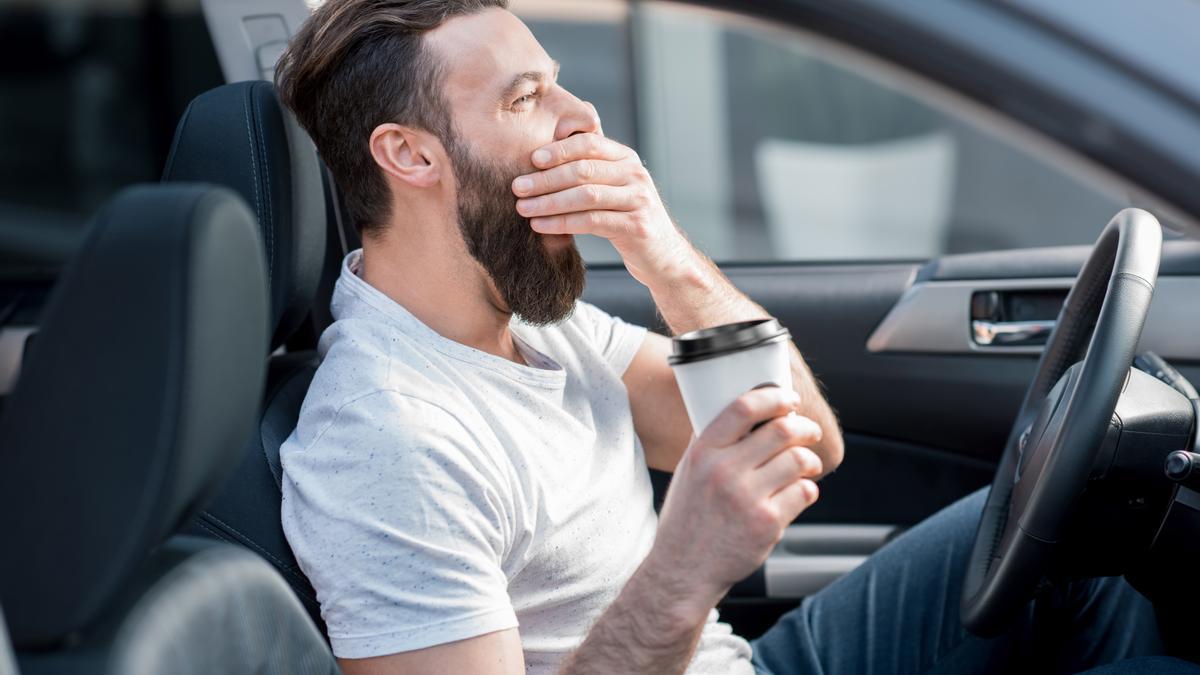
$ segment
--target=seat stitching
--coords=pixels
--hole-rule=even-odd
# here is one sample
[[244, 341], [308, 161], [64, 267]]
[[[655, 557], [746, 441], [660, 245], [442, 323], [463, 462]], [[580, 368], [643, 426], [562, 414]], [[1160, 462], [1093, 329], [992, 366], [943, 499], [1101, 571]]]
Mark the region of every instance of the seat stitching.
[[175, 134], [163, 174], [162, 181], [168, 181], [173, 172], [175, 161], [179, 147], [185, 134], [194, 105], [194, 103], [189, 103], [183, 114]]
[[[250, 119], [250, 115], [249, 96], [245, 96], [243, 101], [245, 125], [247, 133], [247, 140], [249, 145], [252, 176], [252, 184], [254, 192], [256, 216], [259, 222], [260, 231], [262, 228], [262, 213], [261, 202], [259, 194], [259, 189], [257, 169], [257, 159], [255, 153], [255, 146]], [[268, 285], [270, 286], [272, 276], [268, 273]], [[268, 263], [270, 266], [270, 249], [268, 246]]]
[[[280, 562], [268, 552], [259, 547], [247, 537], [239, 532], [240, 539], [230, 537], [215, 528], [201, 519], [192, 521], [199, 527], [218, 539], [231, 544], [252, 548], [275, 563], [275, 567], [283, 574], [289, 576], [299, 582], [311, 585], [308, 581], [296, 572], [292, 567]], [[216, 520], [220, 520], [205, 510], [201, 515], [205, 517], [210, 517]], [[316, 598], [305, 591], [301, 593], [315, 602]], [[226, 524], [222, 524], [237, 533], [235, 528], [230, 527]], [[294, 591], [298, 590], [293, 587]]]
[[257, 137], [261, 163], [263, 167], [264, 179], [263, 187], [265, 194], [266, 209], [264, 218], [268, 225], [264, 228], [268, 251], [270, 276], [274, 277], [278, 273], [275, 269], [274, 258], [275, 249], [274, 236], [273, 206], [270, 181], [269, 168], [270, 163], [265, 144], [265, 129], [262, 122], [263, 114], [256, 100], [254, 108], [257, 131]]
[[195, 521], [196, 526], [204, 530], [216, 538], [227, 543], [239, 544], [241, 543], [223, 533], [217, 529], [199, 519]]
[[[198, 520], [197, 524], [225, 540], [240, 544], [254, 550], [271, 561], [280, 572], [298, 582], [305, 588], [311, 588], [311, 583], [297, 571], [296, 567], [285, 563], [255, 542], [248, 536], [223, 521], [208, 511], [204, 511], [201, 516], [213, 519], [232, 532], [240, 536], [236, 542], [215, 532], [211, 527]], [[316, 597], [305, 589], [302, 594], [315, 602]]]
[[252, 540], [249, 536], [243, 533], [236, 528], [223, 521], [209, 511], [205, 511], [202, 515], [215, 521], [223, 527], [235, 534], [245, 541], [245, 544], [258, 551], [273, 562], [279, 567], [287, 569], [292, 567], [287, 564]]

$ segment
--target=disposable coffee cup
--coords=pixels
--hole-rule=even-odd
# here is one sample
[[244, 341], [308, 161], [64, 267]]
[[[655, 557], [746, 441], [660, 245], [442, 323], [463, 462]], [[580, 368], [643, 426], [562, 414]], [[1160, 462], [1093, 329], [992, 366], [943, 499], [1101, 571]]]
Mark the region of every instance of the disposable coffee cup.
[[778, 386], [789, 390], [793, 388], [788, 345], [790, 341], [790, 333], [774, 319], [761, 319], [717, 326], [682, 334], [672, 339], [672, 353], [668, 358], [679, 386], [695, 434], [699, 435], [722, 410], [747, 391], [764, 386]]

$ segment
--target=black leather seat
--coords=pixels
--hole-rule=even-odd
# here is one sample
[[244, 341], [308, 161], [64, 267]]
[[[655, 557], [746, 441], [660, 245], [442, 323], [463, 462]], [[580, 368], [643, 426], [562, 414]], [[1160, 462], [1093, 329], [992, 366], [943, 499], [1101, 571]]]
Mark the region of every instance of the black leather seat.
[[262, 235], [270, 291], [271, 349], [279, 347], [298, 328], [311, 308], [322, 268], [326, 236], [326, 215], [322, 181], [323, 171], [312, 142], [291, 115], [282, 110], [271, 84], [264, 81], [246, 81], [218, 87], [196, 97], [189, 105], [178, 124], [163, 176], [163, 182], [202, 182], [225, 186], [241, 195], [254, 212]]
[[336, 664], [317, 630], [276, 572], [242, 548], [193, 537], [168, 537], [193, 516], [229, 472], [253, 428], [264, 379], [263, 346], [268, 338], [267, 289], [260, 237], [244, 202], [227, 189], [195, 185], [134, 187], [121, 193], [97, 216], [79, 253], [58, 281], [16, 387], [0, 419], [0, 531], [4, 531], [4, 554], [0, 556], [0, 596], [23, 673], [336, 673]]
[[[311, 141], [289, 113], [280, 106], [271, 83], [256, 81], [230, 84], [208, 91], [191, 102], [179, 124], [163, 180], [199, 180], [229, 186], [253, 205], [265, 245], [271, 288], [272, 340], [262, 345], [264, 357], [289, 341], [315, 303], [314, 296], [322, 273], [329, 223], [322, 179], [324, 172]], [[238, 467], [206, 509], [187, 527], [190, 532], [240, 544], [261, 555], [282, 573], [314, 620], [325, 632], [314, 590], [300, 570], [284, 536], [280, 520], [282, 476], [278, 450], [297, 424], [301, 404], [318, 364], [316, 353], [309, 349], [271, 356], [258, 433], [241, 454]]]

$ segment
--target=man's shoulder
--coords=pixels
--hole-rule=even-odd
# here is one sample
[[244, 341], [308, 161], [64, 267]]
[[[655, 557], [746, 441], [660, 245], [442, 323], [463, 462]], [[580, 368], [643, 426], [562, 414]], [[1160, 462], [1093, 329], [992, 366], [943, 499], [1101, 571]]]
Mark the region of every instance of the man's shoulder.
[[349, 411], [368, 417], [378, 417], [381, 421], [414, 422], [414, 417], [446, 417], [458, 419], [455, 391], [440, 377], [431, 356], [418, 342], [384, 324], [360, 319], [336, 321], [322, 337], [322, 359], [301, 409], [298, 432], [313, 431]]

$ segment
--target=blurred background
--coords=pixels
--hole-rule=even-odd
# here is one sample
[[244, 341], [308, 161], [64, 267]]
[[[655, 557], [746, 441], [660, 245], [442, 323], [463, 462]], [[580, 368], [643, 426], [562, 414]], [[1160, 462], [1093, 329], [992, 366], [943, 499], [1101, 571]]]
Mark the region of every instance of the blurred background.
[[[996, 131], [987, 114], [888, 65], [815, 36], [708, 10], [648, 0], [512, 0], [512, 6], [562, 67], [561, 84], [598, 107], [607, 134], [636, 148], [646, 160], [675, 218], [717, 262], [896, 259], [922, 259], [949, 253], [1091, 242], [1110, 216], [1131, 198], [1037, 153], [1037, 145]], [[68, 249], [90, 213], [122, 185], [158, 179], [176, 121], [191, 97], [223, 82], [198, 0], [4, 0], [0, 14], [0, 225], [37, 226], [40, 247]], [[585, 237], [579, 242], [589, 262], [615, 262], [617, 254], [603, 241]]]

